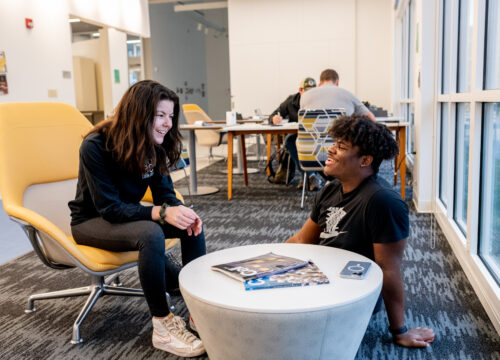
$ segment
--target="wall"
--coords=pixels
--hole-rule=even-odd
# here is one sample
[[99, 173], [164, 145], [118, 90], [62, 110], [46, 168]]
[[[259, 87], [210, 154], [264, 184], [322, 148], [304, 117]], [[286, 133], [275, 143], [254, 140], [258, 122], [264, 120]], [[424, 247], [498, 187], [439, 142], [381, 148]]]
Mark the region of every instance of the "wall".
[[231, 90], [236, 110], [248, 114], [258, 107], [268, 114], [290, 94], [297, 91], [301, 79], [309, 75], [318, 80], [320, 72], [326, 68], [333, 68], [340, 73], [340, 86], [350, 90], [364, 100], [368, 100], [386, 108], [391, 108], [392, 76], [392, 30], [390, 0], [291, 0], [287, 1], [247, 0], [228, 0], [228, 7], [231, 81]]
[[197, 30], [198, 22], [184, 12], [177, 13], [173, 12], [173, 4], [150, 4], [151, 39], [151, 58], [153, 79], [163, 84], [177, 93], [180, 99], [180, 103], [196, 103], [207, 112], [208, 104], [206, 92], [207, 76], [206, 71], [205, 32]]
[[[9, 91], [9, 95], [0, 95], [0, 102], [15, 101], [60, 101], [75, 105], [75, 98], [73, 76], [69, 78], [63, 78], [63, 71], [73, 72], [70, 26], [68, 22], [69, 14], [80, 16], [90, 21], [104, 25], [111, 25], [135, 34], [143, 36], [149, 36], [149, 18], [147, 0], [100, 1], [96, 0], [81, 1], [77, 0], [42, 1], [32, 0], [0, 0], [0, 51], [5, 51], [8, 69], [7, 76]], [[25, 18], [33, 18], [34, 28], [28, 31], [25, 26]], [[56, 97], [49, 97], [49, 90], [53, 90], [57, 93]], [[114, 86], [115, 93], [114, 97], [118, 96], [116, 91], [121, 91]], [[127, 74], [123, 72], [124, 80]]]
[[100, 43], [101, 39], [97, 38], [98, 39], [93, 39], [84, 41], [80, 41], [72, 43], [72, 56], [80, 56], [92, 59], [95, 63], [96, 79], [97, 96], [98, 104], [98, 110], [104, 110], [104, 103], [102, 89], [102, 67], [100, 53]]
[[144, 37], [150, 37], [149, 12], [147, 0], [104, 0], [67, 0], [70, 14], [79, 17], [104, 25], [107, 25], [132, 34]]
[[379, 0], [356, 0], [356, 62], [355, 66], [356, 90], [356, 95], [362, 100], [367, 100], [372, 104], [385, 108], [391, 112], [393, 111], [392, 96], [393, 90], [392, 85], [392, 81], [394, 69], [393, 61], [394, 57], [393, 28], [393, 1]]
[[[206, 82], [208, 106], [208, 114], [214, 119], [225, 120], [225, 112], [231, 109], [230, 92], [229, 52], [229, 43], [227, 34], [220, 34], [209, 28], [208, 34], [205, 36], [206, 42], [206, 74], [207, 78]], [[207, 11], [205, 17], [210, 21], [218, 25], [227, 29], [227, 9], [213, 10]]]
[[[60, 101], [75, 105], [73, 78], [63, 79], [63, 71], [72, 71], [71, 41], [70, 27], [68, 23], [68, 8], [66, 2], [60, 1], [43, 2], [34, 0], [20, 0], [16, 1], [0, 0], [0, 51], [5, 51], [7, 63], [7, 78], [9, 90], [9, 95], [0, 95], [0, 102], [23, 101]], [[25, 18], [31, 18], [34, 25], [33, 29], [26, 29], [25, 24]], [[57, 91], [57, 96], [49, 98], [48, 89]]]

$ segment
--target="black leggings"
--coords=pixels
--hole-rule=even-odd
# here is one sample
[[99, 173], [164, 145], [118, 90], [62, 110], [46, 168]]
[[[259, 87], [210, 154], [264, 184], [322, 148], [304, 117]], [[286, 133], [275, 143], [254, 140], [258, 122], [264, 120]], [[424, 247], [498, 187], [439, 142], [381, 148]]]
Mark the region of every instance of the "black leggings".
[[[206, 253], [206, 246], [203, 232], [196, 236], [188, 236], [187, 231], [179, 229], [169, 224], [162, 225], [150, 220], [145, 220], [116, 224], [111, 223], [101, 218], [94, 218], [71, 227], [74, 239], [78, 244], [90, 246], [112, 251], [124, 251], [139, 250], [138, 269], [141, 285], [152, 316], [163, 317], [170, 313], [166, 299], [166, 281], [170, 284], [177, 284], [177, 274], [172, 275], [165, 256], [165, 238], [181, 238], [182, 261], [184, 265]], [[170, 279], [166, 279], [166, 273], [170, 275]]]

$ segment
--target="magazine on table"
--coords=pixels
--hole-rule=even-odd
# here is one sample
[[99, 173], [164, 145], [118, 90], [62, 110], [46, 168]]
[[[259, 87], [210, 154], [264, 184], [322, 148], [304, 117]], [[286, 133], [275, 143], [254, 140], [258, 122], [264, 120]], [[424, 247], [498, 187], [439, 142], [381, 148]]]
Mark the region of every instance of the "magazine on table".
[[329, 284], [329, 280], [325, 274], [310, 260], [306, 266], [299, 268], [290, 270], [286, 272], [260, 278], [249, 280], [244, 282], [245, 290], [254, 290], [276, 288], [286, 287], [305, 286], [325, 284]]
[[275, 254], [271, 252], [266, 254], [255, 257], [227, 263], [211, 266], [212, 270], [219, 271], [233, 278], [242, 282], [253, 279], [276, 274], [299, 268], [308, 265], [308, 261], [298, 259], [290, 257]]

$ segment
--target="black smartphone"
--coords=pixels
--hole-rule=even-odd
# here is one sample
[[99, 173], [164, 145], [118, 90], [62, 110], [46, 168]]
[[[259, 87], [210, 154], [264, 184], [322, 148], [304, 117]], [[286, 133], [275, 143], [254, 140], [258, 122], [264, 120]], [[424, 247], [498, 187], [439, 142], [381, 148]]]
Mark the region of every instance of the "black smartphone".
[[340, 273], [340, 276], [344, 278], [355, 279], [361, 279], [365, 278], [366, 274], [372, 264], [369, 262], [353, 261], [349, 261], [345, 266]]

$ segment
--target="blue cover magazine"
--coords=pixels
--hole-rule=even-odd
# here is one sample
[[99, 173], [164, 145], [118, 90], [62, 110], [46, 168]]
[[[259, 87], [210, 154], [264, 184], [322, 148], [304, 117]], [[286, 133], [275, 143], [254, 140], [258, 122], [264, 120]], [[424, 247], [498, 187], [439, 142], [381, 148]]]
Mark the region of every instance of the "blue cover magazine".
[[254, 290], [276, 288], [286, 287], [305, 286], [325, 284], [329, 284], [329, 280], [325, 274], [321, 272], [317, 266], [311, 261], [309, 261], [308, 265], [297, 269], [293, 269], [286, 272], [269, 276], [246, 281], [244, 283], [245, 290]]

